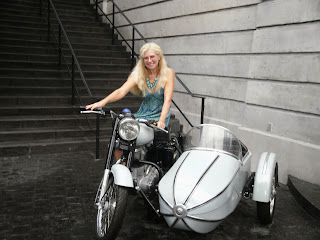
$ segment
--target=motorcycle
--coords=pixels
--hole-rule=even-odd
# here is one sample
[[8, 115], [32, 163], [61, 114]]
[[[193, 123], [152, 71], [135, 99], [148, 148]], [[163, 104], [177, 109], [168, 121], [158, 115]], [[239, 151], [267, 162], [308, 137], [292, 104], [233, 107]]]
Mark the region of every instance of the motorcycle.
[[[119, 115], [109, 109], [110, 114], [113, 119], [113, 129], [108, 148], [104, 173], [96, 195], [95, 204], [97, 211], [97, 218], [96, 227], [98, 238], [106, 237], [106, 239], [115, 239], [123, 221], [129, 193], [130, 189], [133, 189], [141, 195], [159, 217], [160, 216], [158, 208], [155, 203], [157, 195], [157, 186], [160, 180], [163, 176], [171, 167], [175, 161], [182, 152], [179, 144], [181, 137], [174, 133], [170, 134], [166, 129], [158, 128], [154, 120], [135, 119], [129, 110], [125, 109]], [[84, 110], [80, 113], [93, 113], [105, 116], [107, 112], [101, 108], [97, 108], [93, 110]], [[122, 150], [122, 155], [120, 159], [116, 160], [114, 154], [116, 148]]]
[[[251, 173], [251, 153], [245, 145], [229, 130], [218, 125], [210, 124], [203, 124], [192, 128], [182, 142], [182, 137], [176, 134], [171, 134], [165, 129], [157, 128], [154, 121], [139, 119], [135, 119], [129, 110], [125, 109], [122, 113], [117, 114], [110, 110], [110, 114], [114, 120], [112, 134], [108, 148], [104, 174], [98, 189], [95, 201], [97, 209], [97, 220], [96, 227], [98, 237], [109, 239], [115, 239], [123, 222], [129, 191], [133, 189], [141, 195], [158, 216], [163, 216], [169, 227], [201, 233], [207, 233], [213, 230], [229, 215], [234, 211], [243, 196], [252, 199], [257, 202], [257, 209], [258, 217], [261, 223], [268, 224], [272, 222], [274, 214], [278, 181], [278, 164], [274, 153], [262, 153], [257, 166], [256, 172]], [[92, 111], [90, 110], [81, 111], [81, 113], [93, 113], [105, 115], [105, 111], [101, 107]], [[122, 149], [122, 157], [116, 161], [114, 154], [114, 148]]]

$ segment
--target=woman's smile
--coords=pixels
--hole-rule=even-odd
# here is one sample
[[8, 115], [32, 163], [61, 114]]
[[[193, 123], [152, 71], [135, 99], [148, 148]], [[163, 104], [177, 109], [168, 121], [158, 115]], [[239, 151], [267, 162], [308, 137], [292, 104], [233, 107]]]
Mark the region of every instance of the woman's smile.
[[160, 57], [156, 55], [153, 51], [149, 50], [148, 49], [145, 53], [145, 55], [143, 59], [144, 61], [145, 66], [150, 69], [153, 69], [157, 67], [160, 59]]

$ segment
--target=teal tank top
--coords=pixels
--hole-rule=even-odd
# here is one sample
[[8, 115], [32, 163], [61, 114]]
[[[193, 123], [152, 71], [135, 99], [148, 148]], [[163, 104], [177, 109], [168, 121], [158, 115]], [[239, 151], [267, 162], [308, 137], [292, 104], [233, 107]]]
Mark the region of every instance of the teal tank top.
[[[151, 93], [147, 90], [145, 90], [146, 94], [139, 109], [134, 115], [136, 119], [139, 119], [154, 120], [158, 122], [160, 117], [164, 101], [164, 89], [162, 88], [161, 87], [160, 92], [158, 91], [154, 92], [156, 93]], [[170, 108], [167, 115], [167, 116], [165, 120], [165, 125], [168, 126], [170, 118]]]

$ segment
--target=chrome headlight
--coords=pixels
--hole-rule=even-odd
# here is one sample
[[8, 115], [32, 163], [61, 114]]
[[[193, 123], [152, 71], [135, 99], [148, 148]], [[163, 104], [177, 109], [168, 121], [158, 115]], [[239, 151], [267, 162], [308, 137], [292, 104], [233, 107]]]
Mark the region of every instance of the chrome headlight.
[[125, 118], [121, 120], [119, 124], [119, 134], [122, 139], [129, 141], [136, 139], [140, 131], [140, 127], [138, 122], [131, 118]]

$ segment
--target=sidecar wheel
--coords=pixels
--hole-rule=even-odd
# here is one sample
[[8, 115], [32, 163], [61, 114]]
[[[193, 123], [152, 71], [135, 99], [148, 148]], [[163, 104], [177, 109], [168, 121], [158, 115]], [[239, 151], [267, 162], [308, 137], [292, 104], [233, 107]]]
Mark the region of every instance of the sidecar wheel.
[[270, 201], [266, 203], [264, 202], [257, 202], [257, 213], [260, 223], [265, 224], [271, 224], [274, 216], [275, 207], [276, 203], [276, 195], [277, 191], [276, 190], [278, 178], [277, 173], [277, 168], [276, 166], [272, 180], [272, 187], [271, 192]]
[[118, 233], [120, 230], [124, 217], [128, 195], [128, 189], [114, 184], [113, 176], [110, 176], [106, 193], [103, 199], [103, 206], [98, 208], [97, 217], [97, 234], [99, 238], [104, 238], [112, 240], [116, 238]]

